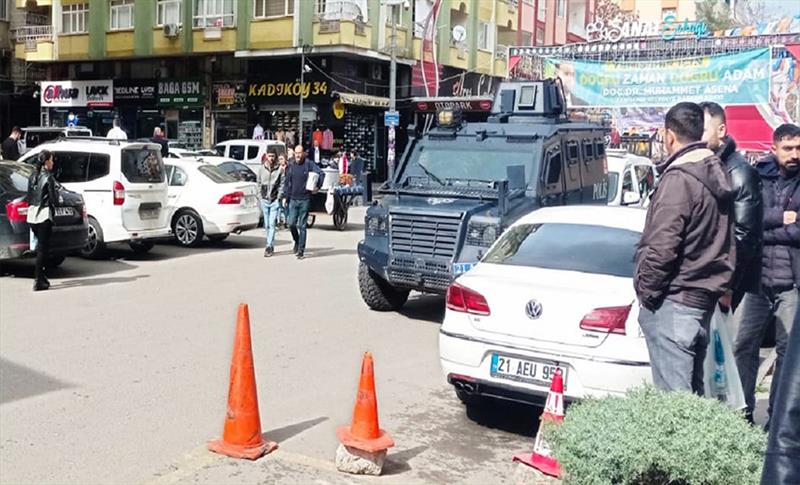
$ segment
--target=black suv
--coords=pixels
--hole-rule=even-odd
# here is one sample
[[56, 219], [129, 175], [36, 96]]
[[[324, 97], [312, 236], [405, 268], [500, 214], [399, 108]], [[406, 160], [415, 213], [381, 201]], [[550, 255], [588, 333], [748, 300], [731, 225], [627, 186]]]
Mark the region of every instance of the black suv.
[[457, 111], [438, 112], [438, 126], [409, 143], [393, 177], [381, 190], [382, 200], [367, 209], [364, 240], [359, 243], [359, 285], [362, 298], [371, 309], [382, 311], [396, 310], [405, 303], [411, 290], [443, 294], [454, 279], [477, 263], [504, 230], [520, 217], [539, 207], [572, 204], [603, 204], [607, 202], [608, 183], [605, 152], [605, 130], [597, 125], [567, 120], [562, 87], [554, 81], [503, 82], [498, 91], [489, 120], [485, 123], [461, 123]]
[[[0, 161], [0, 260], [19, 258], [25, 256], [29, 252], [30, 230], [27, 221], [28, 202], [26, 201], [28, 181], [34, 170], [32, 166], [24, 163], [9, 161]], [[57, 185], [58, 198], [51, 240], [51, 250], [47, 265], [52, 268], [62, 263], [68, 253], [82, 249], [88, 240], [88, 225], [84, 201], [81, 195]]]

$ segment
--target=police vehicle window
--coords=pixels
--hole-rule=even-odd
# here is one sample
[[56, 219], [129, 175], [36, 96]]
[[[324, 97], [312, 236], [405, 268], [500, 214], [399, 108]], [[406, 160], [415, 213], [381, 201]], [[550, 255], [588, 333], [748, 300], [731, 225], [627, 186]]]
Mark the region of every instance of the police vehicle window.
[[110, 173], [110, 157], [106, 154], [92, 154], [90, 158], [88, 172], [87, 181], [95, 180], [104, 177]]
[[546, 176], [546, 185], [551, 185], [558, 184], [561, 179], [562, 165], [561, 151], [557, 150], [549, 154]]
[[[513, 166], [522, 166], [524, 170], [524, 177], [526, 182], [533, 171], [534, 155], [530, 144], [516, 144], [508, 147], [502, 151], [484, 148], [480, 149], [468, 146], [457, 146], [446, 144], [421, 146], [409, 170], [405, 172], [406, 180], [410, 177], [419, 178], [428, 178], [435, 183], [449, 183], [457, 185], [459, 181], [493, 181], [504, 180], [508, 178], [507, 168]], [[414, 166], [415, 161], [419, 167]]]
[[54, 152], [54, 170], [56, 174], [56, 179], [62, 183], [70, 183], [83, 182], [87, 181], [87, 177], [90, 157], [90, 153], [80, 152]]
[[[484, 259], [484, 263], [532, 267], [625, 277], [632, 277], [634, 270], [634, 253], [641, 236], [638, 232], [604, 226], [577, 224], [547, 223], [545, 224], [525, 224], [514, 227], [503, 234]], [[602, 254], [603, 258], [598, 258], [596, 254]]]
[[605, 145], [604, 141], [600, 140], [596, 140], [595, 145], [596, 154], [599, 158], [606, 154], [605, 153]]
[[245, 147], [241, 145], [230, 145], [229, 148], [229, 157], [238, 160], [244, 160], [245, 156]]
[[594, 158], [595, 156], [594, 150], [594, 146], [592, 142], [588, 140], [587, 140], [583, 142], [584, 152], [585, 161], [587, 161]]
[[568, 161], [571, 163], [577, 161], [579, 157], [579, 147], [578, 143], [574, 141], [570, 141], [567, 145]]
[[259, 147], [257, 146], [249, 146], [247, 150], [247, 159], [249, 160], [253, 160], [257, 158], [258, 156], [259, 151]]
[[157, 183], [165, 181], [165, 173], [159, 150], [153, 150], [145, 148], [137, 149], [125, 149], [121, 151], [122, 164], [122, 172], [131, 183]]

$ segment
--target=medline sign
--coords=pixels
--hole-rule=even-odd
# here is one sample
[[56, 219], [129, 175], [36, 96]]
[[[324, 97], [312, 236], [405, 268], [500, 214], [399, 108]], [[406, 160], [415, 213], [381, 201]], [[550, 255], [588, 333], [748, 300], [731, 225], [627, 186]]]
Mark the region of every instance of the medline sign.
[[665, 16], [662, 23], [626, 22], [618, 18], [612, 19], [607, 23], [603, 20], [598, 20], [586, 25], [587, 42], [591, 43], [600, 41], [615, 43], [625, 39], [633, 38], [654, 37], [659, 36], [668, 41], [680, 37], [692, 35], [699, 39], [711, 35], [705, 22], [699, 21], [679, 20], [673, 13]]
[[113, 107], [113, 80], [95, 80], [93, 81], [57, 81], [41, 83], [41, 107]]
[[550, 58], [545, 58], [544, 77], [559, 77], [563, 81], [569, 107], [668, 107], [682, 101], [702, 102], [711, 101], [724, 105], [764, 104], [769, 102], [770, 82], [770, 52], [768, 48], [745, 51], [737, 54], [699, 57], [673, 60], [627, 62], [621, 61], [578, 61]]

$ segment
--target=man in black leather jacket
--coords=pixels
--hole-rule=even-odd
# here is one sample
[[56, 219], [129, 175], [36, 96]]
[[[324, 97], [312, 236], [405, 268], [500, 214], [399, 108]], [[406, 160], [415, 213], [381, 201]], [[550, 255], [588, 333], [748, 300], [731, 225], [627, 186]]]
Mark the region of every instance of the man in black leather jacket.
[[736, 151], [736, 143], [727, 133], [725, 110], [716, 102], [700, 103], [705, 113], [705, 118], [703, 139], [711, 150], [722, 160], [730, 177], [735, 196], [734, 201], [734, 232], [736, 240], [736, 266], [730, 292], [721, 303], [735, 309], [741, 301], [746, 292], [758, 292], [760, 287], [762, 246], [763, 209], [761, 179], [755, 168], [748, 164], [742, 155]]

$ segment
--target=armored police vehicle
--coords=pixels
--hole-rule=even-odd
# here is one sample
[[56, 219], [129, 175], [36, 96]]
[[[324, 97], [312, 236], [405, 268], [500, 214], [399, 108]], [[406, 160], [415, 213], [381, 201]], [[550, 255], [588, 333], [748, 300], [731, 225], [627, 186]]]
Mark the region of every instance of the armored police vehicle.
[[457, 112], [445, 110], [438, 113], [438, 126], [410, 142], [398, 164], [393, 178], [381, 189], [382, 200], [369, 208], [366, 215], [364, 240], [359, 243], [359, 286], [362, 297], [371, 309], [381, 311], [397, 310], [406, 302], [411, 290], [443, 294], [456, 277], [476, 264], [505, 228], [522, 216], [539, 207], [570, 204], [606, 204], [608, 185], [603, 127], [594, 124], [573, 122], [567, 120], [564, 98], [560, 84], [546, 80], [502, 83], [495, 98], [490, 118], [484, 123], [462, 123]]

